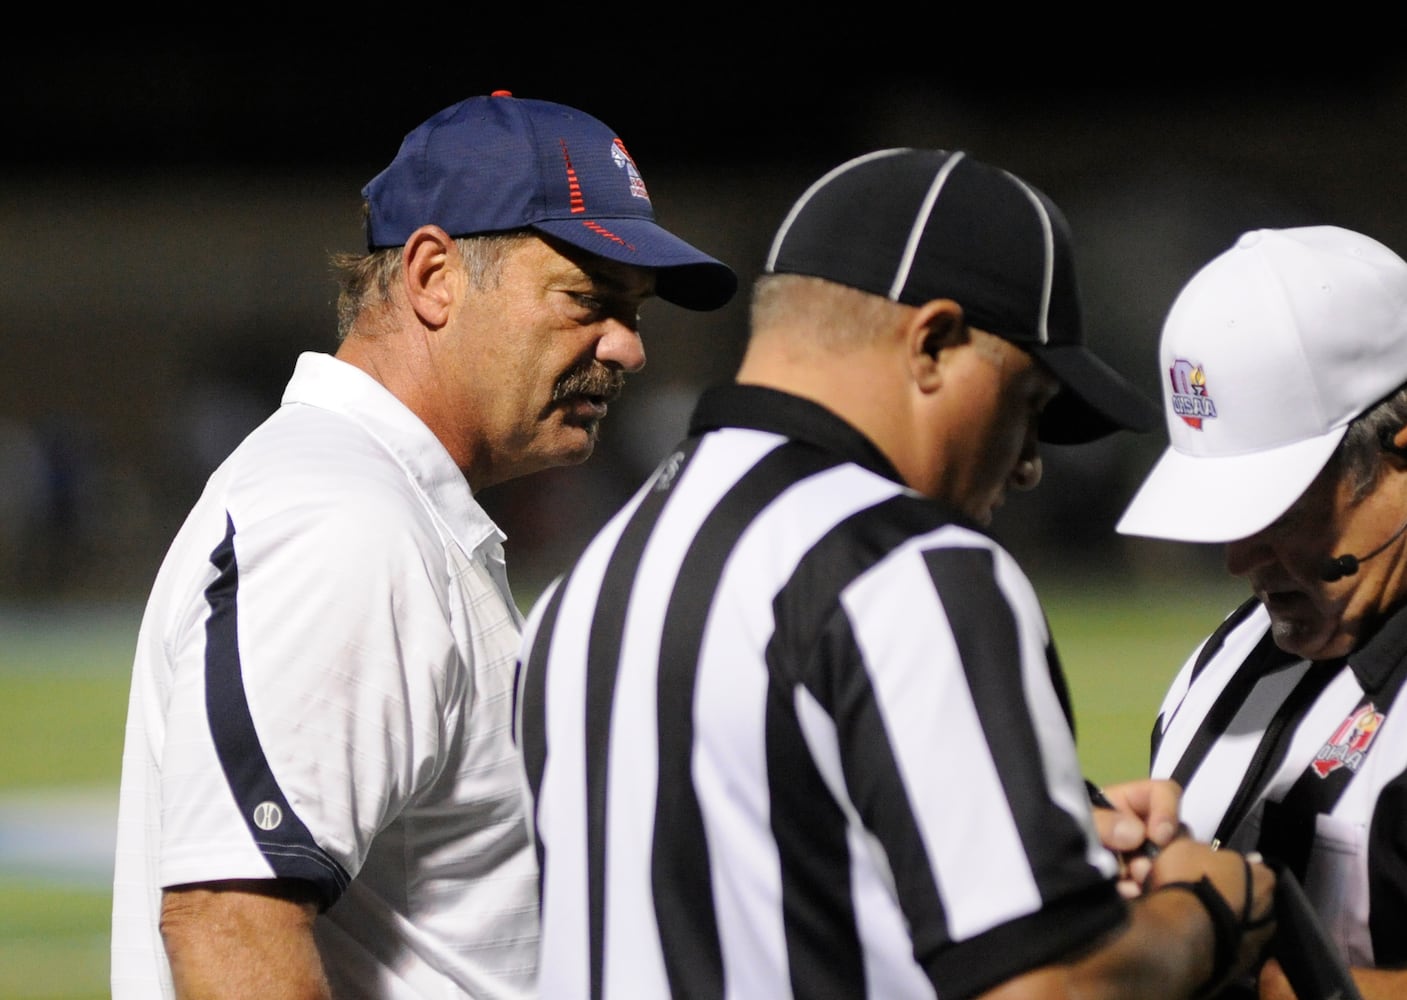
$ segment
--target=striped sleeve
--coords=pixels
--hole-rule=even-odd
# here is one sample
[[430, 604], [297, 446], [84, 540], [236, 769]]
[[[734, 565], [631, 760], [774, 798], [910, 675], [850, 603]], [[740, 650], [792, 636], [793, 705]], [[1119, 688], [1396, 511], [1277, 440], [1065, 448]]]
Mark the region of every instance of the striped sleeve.
[[[800, 566], [779, 600], [777, 633], [771, 661], [809, 664], [801, 682], [833, 722], [840, 795], [847, 798], [882, 853], [918, 959], [940, 995], [971, 995], [1061, 954], [1124, 917], [1107, 877], [1113, 872], [1107, 855], [1094, 841], [1069, 725], [1051, 679], [1045, 621], [1023, 575], [989, 540], [953, 525], [902, 540], [881, 538], [869, 546], [887, 554], [852, 578], [822, 570], [837, 565], [840, 551], [865, 551], [854, 537], [915, 528], [899, 511], [869, 508], [821, 542]], [[876, 915], [860, 911], [855, 918], [860, 929], [884, 926]], [[815, 608], [838, 607], [826, 622], [816, 622]], [[837, 601], [821, 591], [839, 586]]]

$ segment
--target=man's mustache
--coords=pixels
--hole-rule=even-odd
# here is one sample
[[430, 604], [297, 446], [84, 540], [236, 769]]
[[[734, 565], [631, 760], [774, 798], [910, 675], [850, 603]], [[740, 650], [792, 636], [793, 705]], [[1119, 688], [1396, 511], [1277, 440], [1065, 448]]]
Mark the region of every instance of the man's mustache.
[[599, 363], [590, 366], [575, 369], [567, 373], [559, 380], [554, 388], [552, 399], [556, 403], [575, 396], [597, 397], [609, 402], [615, 399], [622, 391], [625, 379], [625, 373], [617, 369], [613, 369]]

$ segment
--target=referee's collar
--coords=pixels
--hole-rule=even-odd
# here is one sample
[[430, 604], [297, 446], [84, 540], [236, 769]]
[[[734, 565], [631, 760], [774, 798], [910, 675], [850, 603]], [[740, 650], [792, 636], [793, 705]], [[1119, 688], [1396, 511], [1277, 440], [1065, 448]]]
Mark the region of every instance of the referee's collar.
[[904, 482], [896, 468], [871, 440], [832, 411], [813, 401], [770, 387], [735, 383], [708, 388], [701, 396], [689, 422], [689, 435], [694, 436], [713, 430], [732, 427], [771, 432], [821, 448], [861, 467], [899, 483]]
[[1407, 604], [1392, 612], [1363, 647], [1348, 656], [1348, 663], [1365, 692], [1371, 693], [1382, 689], [1397, 668], [1407, 660]]

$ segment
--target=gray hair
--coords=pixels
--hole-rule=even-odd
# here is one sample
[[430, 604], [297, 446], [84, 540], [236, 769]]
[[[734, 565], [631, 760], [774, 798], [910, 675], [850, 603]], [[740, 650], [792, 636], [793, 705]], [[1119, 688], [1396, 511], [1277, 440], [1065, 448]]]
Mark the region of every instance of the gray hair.
[[[373, 250], [367, 253], [335, 253], [329, 258], [338, 280], [337, 317], [337, 335], [339, 342], [346, 338], [363, 312], [383, 307], [390, 302], [393, 288], [400, 274], [403, 246]], [[528, 229], [507, 232], [458, 237], [455, 241], [475, 287], [481, 289], [496, 284], [503, 261], [512, 246], [534, 234]]]
[[1338, 463], [1338, 473], [1351, 488], [1353, 501], [1357, 503], [1369, 494], [1376, 485], [1380, 474], [1382, 452], [1393, 436], [1407, 424], [1407, 383], [1384, 400], [1360, 414], [1349, 426], [1332, 459]]

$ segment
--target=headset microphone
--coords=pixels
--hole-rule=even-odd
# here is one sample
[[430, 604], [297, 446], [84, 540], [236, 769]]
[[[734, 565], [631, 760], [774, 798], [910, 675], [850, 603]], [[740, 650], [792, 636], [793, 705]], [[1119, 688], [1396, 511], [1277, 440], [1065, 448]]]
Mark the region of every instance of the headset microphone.
[[1326, 582], [1335, 582], [1344, 577], [1355, 574], [1358, 569], [1359, 562], [1358, 558], [1352, 555], [1345, 555], [1330, 559], [1321, 567], [1320, 578]]
[[1334, 582], [1344, 577], [1353, 575], [1357, 572], [1361, 563], [1375, 556], [1383, 551], [1407, 531], [1407, 520], [1380, 545], [1363, 556], [1348, 554], [1328, 559], [1320, 569], [1320, 578], [1326, 582]]

